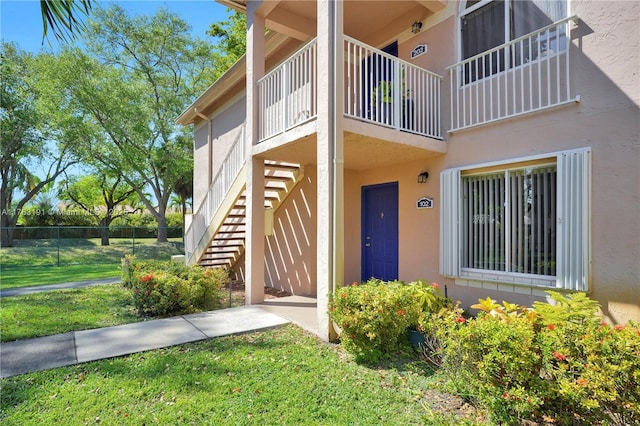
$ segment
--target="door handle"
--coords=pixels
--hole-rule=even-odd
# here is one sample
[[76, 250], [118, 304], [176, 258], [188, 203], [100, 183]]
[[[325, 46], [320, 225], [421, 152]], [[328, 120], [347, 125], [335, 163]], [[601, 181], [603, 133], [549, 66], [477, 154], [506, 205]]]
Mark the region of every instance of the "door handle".
[[366, 237], [365, 247], [370, 247], [371, 245], [371, 237], [369, 236]]

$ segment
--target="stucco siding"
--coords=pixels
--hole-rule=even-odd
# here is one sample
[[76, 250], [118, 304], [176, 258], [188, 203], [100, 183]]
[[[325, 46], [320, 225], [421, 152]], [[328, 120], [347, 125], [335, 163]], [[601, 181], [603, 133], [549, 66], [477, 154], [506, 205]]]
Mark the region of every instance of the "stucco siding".
[[194, 180], [193, 205], [196, 206], [200, 205], [206, 194], [209, 184], [208, 177], [209, 161], [209, 147], [208, 143], [209, 137], [209, 122], [202, 122], [194, 128]]
[[[444, 163], [444, 167], [454, 167], [587, 147], [592, 148], [592, 198], [591, 202], [592, 262], [591, 288], [593, 297], [601, 302], [604, 315], [613, 322], [640, 317], [640, 167], [640, 124], [638, 71], [640, 67], [638, 51], [640, 4], [632, 2], [573, 2], [573, 12], [580, 17], [578, 28], [572, 32], [571, 61], [572, 92], [580, 97], [580, 103], [574, 104], [540, 113], [452, 134], [449, 138], [449, 150]], [[454, 288], [453, 295], [468, 299], [469, 294], [476, 296], [509, 297], [496, 292], [485, 294], [487, 289], [477, 290], [472, 287]]]
[[316, 295], [316, 214], [317, 208], [316, 167], [308, 165], [304, 167], [304, 177], [275, 212], [273, 224], [273, 234], [265, 238], [265, 285], [286, 291], [294, 295]]

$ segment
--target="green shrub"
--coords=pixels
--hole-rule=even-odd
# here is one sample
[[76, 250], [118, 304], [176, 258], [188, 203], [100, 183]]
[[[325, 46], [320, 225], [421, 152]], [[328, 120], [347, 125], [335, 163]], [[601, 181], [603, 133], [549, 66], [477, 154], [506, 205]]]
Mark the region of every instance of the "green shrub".
[[422, 332], [424, 336], [424, 341], [420, 347], [424, 360], [439, 369], [442, 365], [444, 354], [443, 349], [443, 345], [450, 337], [450, 333], [454, 332], [458, 325], [467, 321], [463, 315], [463, 311], [458, 304], [454, 306], [449, 299], [446, 304], [437, 312], [422, 312], [418, 320], [418, 330]]
[[640, 423], [640, 374], [640, 327], [633, 323], [613, 327], [601, 322], [597, 313], [599, 306], [597, 302], [588, 298], [585, 293], [576, 293], [565, 296], [557, 292], [548, 291], [555, 304], [535, 303], [534, 308], [538, 314], [543, 326], [539, 335], [539, 342], [543, 359], [541, 375], [553, 384], [553, 394], [548, 396], [550, 400], [549, 407], [568, 418], [578, 416], [586, 422], [596, 422], [608, 418], [612, 424], [625, 424]]
[[493, 420], [499, 423], [509, 423], [530, 417], [542, 404], [545, 391], [545, 382], [537, 375], [540, 368], [540, 358], [536, 344], [536, 324], [526, 315], [504, 317], [484, 312], [475, 318], [461, 321], [450, 329], [444, 347], [443, 369], [458, 393], [479, 402], [488, 407]]
[[132, 256], [127, 256], [122, 263], [122, 277], [124, 286], [132, 291], [134, 304], [139, 315], [148, 316], [169, 316], [215, 309], [221, 307], [223, 295], [222, 288], [228, 281], [228, 274], [226, 270], [215, 268], [204, 268], [197, 266], [187, 266], [181, 263], [166, 261], [138, 261]]
[[436, 329], [447, 331], [439, 334], [443, 348], [442, 371], [455, 391], [488, 407], [493, 420], [502, 424], [512, 424], [545, 415], [555, 418], [560, 424], [637, 424], [640, 420], [640, 347], [640, 327], [634, 323], [612, 327], [601, 323], [596, 315], [597, 303], [580, 293], [564, 296], [554, 292], [549, 292], [555, 304], [536, 303], [532, 309], [505, 302], [499, 304], [488, 298], [473, 306], [481, 311], [476, 318], [467, 320], [452, 314], [440, 316]]
[[350, 286], [337, 289], [333, 295], [329, 309], [331, 317], [342, 331], [340, 337], [345, 349], [353, 353], [358, 361], [377, 362], [383, 355], [396, 351], [401, 342], [406, 342], [406, 330], [408, 326], [417, 322], [420, 310], [420, 302], [414, 295], [412, 287], [399, 281], [387, 282], [373, 279], [361, 284], [355, 283]]

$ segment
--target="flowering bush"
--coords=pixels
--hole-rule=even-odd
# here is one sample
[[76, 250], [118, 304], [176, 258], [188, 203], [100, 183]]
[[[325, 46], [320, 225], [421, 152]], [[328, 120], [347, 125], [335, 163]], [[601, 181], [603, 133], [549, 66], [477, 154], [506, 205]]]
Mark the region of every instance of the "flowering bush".
[[548, 395], [555, 411], [563, 413], [567, 418], [576, 414], [586, 421], [594, 423], [601, 419], [610, 419], [612, 424], [627, 424], [640, 423], [640, 329], [640, 325], [631, 322], [626, 325], [611, 326], [600, 322], [599, 317], [594, 315], [594, 302], [579, 293], [565, 298], [558, 293], [550, 292], [556, 305], [535, 304], [543, 326], [539, 335], [539, 342], [543, 362], [541, 375], [553, 384], [553, 395]]
[[388, 282], [372, 279], [362, 284], [357, 283], [337, 289], [332, 297], [329, 309], [330, 316], [342, 331], [340, 337], [345, 349], [355, 354], [358, 361], [376, 362], [385, 354], [397, 350], [401, 342], [405, 340], [406, 330], [409, 325], [417, 322], [420, 310], [420, 302], [414, 295], [412, 286], [396, 281]]
[[536, 303], [532, 309], [505, 302], [499, 304], [488, 298], [473, 307], [481, 311], [476, 318], [468, 319], [447, 315], [440, 326], [447, 333], [441, 333], [443, 346], [442, 369], [454, 389], [461, 394], [476, 400], [489, 408], [494, 421], [505, 424], [515, 424], [524, 419], [545, 415], [556, 418], [561, 424], [637, 424], [640, 420], [640, 343], [640, 327], [633, 323], [613, 327], [601, 323], [596, 315], [597, 303], [580, 293], [565, 296], [549, 291], [555, 304]]
[[493, 420], [499, 423], [508, 423], [516, 420], [530, 417], [542, 404], [545, 384], [538, 374], [540, 367], [540, 358], [536, 344], [536, 325], [530, 315], [493, 315], [489, 312], [481, 312], [476, 318], [455, 320], [455, 325], [450, 325], [444, 343], [442, 368], [457, 392], [473, 399], [488, 407], [492, 415]]
[[134, 304], [139, 314], [147, 316], [162, 316], [175, 315], [215, 309], [220, 306], [223, 296], [221, 289], [228, 280], [228, 274], [226, 270], [184, 265], [176, 262], [138, 261], [133, 257], [129, 256], [123, 260], [123, 284], [132, 290]]

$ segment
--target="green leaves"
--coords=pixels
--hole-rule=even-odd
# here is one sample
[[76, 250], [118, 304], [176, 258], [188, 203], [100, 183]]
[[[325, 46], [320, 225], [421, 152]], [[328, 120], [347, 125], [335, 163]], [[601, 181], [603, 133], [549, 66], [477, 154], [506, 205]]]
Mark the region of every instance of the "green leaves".
[[66, 42], [76, 38], [79, 31], [84, 31], [86, 28], [85, 24], [80, 19], [81, 15], [87, 16], [92, 6], [90, 0], [40, 0], [43, 25], [43, 42], [51, 28], [56, 39]]
[[555, 304], [551, 304], [540, 302], [534, 302], [534, 309], [541, 317], [546, 324], [557, 324], [565, 321], [579, 324], [590, 323], [599, 323], [600, 319], [598, 315], [599, 303], [591, 299], [584, 293], [573, 293], [565, 296], [560, 293], [553, 291], [546, 291], [555, 302]]

